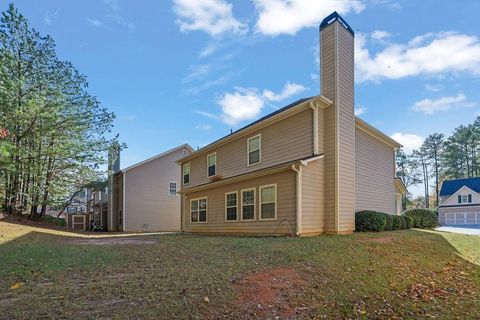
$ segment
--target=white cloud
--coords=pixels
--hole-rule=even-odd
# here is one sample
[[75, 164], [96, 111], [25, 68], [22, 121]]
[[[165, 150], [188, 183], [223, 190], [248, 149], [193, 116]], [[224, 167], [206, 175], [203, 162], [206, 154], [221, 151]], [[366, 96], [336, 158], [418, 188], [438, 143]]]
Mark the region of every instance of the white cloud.
[[467, 97], [461, 92], [454, 96], [447, 96], [441, 97], [437, 99], [424, 99], [416, 102], [411, 108], [412, 110], [417, 112], [421, 112], [427, 115], [431, 115], [439, 111], [447, 111], [453, 108], [472, 107], [476, 105], [474, 102], [468, 101]]
[[419, 149], [422, 144], [424, 140], [424, 138], [415, 134], [403, 133], [398, 132], [391, 135], [391, 138], [403, 145], [403, 149], [405, 153], [409, 154], [414, 150], [415, 150]]
[[356, 107], [354, 111], [356, 116], [359, 116], [365, 113], [368, 110], [365, 107], [359, 106], [357, 107]]
[[44, 19], [44, 24], [47, 25], [51, 25], [53, 20], [56, 18], [59, 12], [58, 8], [56, 11], [52, 12], [48, 10], [45, 12]]
[[273, 36], [284, 34], [293, 35], [304, 28], [317, 26], [328, 15], [335, 11], [341, 14], [346, 14], [352, 11], [357, 13], [362, 11], [364, 8], [363, 2], [355, 0], [354, 1], [342, 0], [325, 0], [321, 1], [317, 0], [313, 1], [307, 0], [290, 1], [286, 0], [253, 0], [259, 16], [256, 25], [257, 31], [263, 34]]
[[270, 90], [264, 90], [262, 94], [258, 89], [250, 89], [237, 87], [234, 93], [226, 93], [217, 100], [217, 103], [221, 106], [222, 112], [220, 119], [227, 124], [231, 125], [235, 125], [243, 121], [255, 119], [261, 112], [266, 102], [276, 102], [284, 100], [305, 90], [304, 86], [294, 83], [287, 82], [280, 93], [275, 93]]
[[441, 84], [427, 84], [426, 83], [425, 88], [427, 91], [436, 92], [441, 91], [443, 89], [443, 85]]
[[306, 88], [302, 85], [294, 83], [287, 82], [284, 87], [280, 93], [276, 94], [270, 90], [264, 90], [263, 95], [263, 97], [269, 101], [275, 102], [280, 101], [304, 91]]
[[221, 106], [222, 112], [221, 118], [224, 123], [231, 125], [235, 125], [244, 120], [250, 120], [257, 117], [260, 113], [264, 105], [264, 101], [261, 96], [260, 97], [256, 91], [257, 90], [239, 88], [233, 93], [226, 93], [216, 102]]
[[135, 28], [136, 27], [134, 23], [129, 21], [121, 15], [119, 14], [108, 14], [104, 16], [110, 19], [117, 24], [121, 26], [125, 27], [129, 29], [129, 31], [133, 31]]
[[195, 111], [193, 112], [195, 113], [212, 119], [218, 119], [218, 116], [214, 114], [207, 112], [199, 110]]
[[193, 81], [197, 79], [202, 79], [209, 74], [212, 70], [212, 65], [206, 64], [202, 64], [204, 65], [192, 65], [189, 67], [189, 71], [188, 75], [183, 78], [181, 82], [186, 83]]
[[371, 37], [373, 40], [381, 41], [386, 39], [390, 37], [392, 35], [389, 32], [380, 30], [374, 30], [376, 31], [372, 32]]
[[119, 5], [118, 0], [104, 0], [103, 2], [108, 6], [109, 6], [112, 11], [118, 11], [120, 10], [120, 6]]
[[87, 22], [89, 22], [92, 26], [99, 27], [103, 26], [103, 23], [99, 20], [94, 19], [86, 18]]
[[202, 123], [201, 123], [197, 125], [196, 126], [195, 128], [200, 130], [204, 130], [206, 131], [211, 130], [212, 126], [208, 124]]
[[446, 73], [467, 72], [480, 76], [480, 42], [477, 37], [453, 32], [442, 32], [437, 34], [430, 33], [416, 37], [404, 44], [390, 43], [380, 51], [372, 55], [366, 47], [367, 43], [367, 36], [357, 33], [355, 44], [356, 81], [379, 81], [385, 79], [398, 79], [411, 76], [426, 75], [441, 75]]
[[176, 23], [179, 25], [182, 32], [195, 31], [202, 31], [214, 36], [218, 36], [227, 32], [241, 34], [245, 33], [247, 29], [247, 26], [239, 21], [233, 16], [232, 9], [233, 5], [221, 0], [174, 0], [174, 5], [173, 10], [177, 16]]

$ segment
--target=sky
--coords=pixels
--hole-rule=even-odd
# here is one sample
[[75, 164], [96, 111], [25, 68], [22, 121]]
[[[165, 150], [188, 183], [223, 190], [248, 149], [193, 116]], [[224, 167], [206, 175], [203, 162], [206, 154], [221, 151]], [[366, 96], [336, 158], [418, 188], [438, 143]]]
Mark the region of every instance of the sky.
[[[224, 0], [89, 0], [75, 1], [53, 0], [19, 0], [13, 2], [36, 30], [54, 37], [59, 58], [71, 61], [88, 79], [90, 93], [117, 115], [114, 131], [128, 147], [120, 155], [123, 168], [186, 142], [195, 148], [201, 147], [277, 109], [301, 98], [319, 94], [318, 24], [330, 13], [337, 10], [355, 31], [355, 106], [357, 115], [404, 145], [406, 153], [420, 146], [427, 134], [439, 132], [449, 135], [458, 125], [471, 123], [480, 113], [480, 0], [447, 1], [439, 0], [407, 1], [385, 0], [354, 1], [328, 0], [295, 1], [273, 0], [232, 1]], [[0, 10], [6, 10], [9, 1], [0, 0]]]

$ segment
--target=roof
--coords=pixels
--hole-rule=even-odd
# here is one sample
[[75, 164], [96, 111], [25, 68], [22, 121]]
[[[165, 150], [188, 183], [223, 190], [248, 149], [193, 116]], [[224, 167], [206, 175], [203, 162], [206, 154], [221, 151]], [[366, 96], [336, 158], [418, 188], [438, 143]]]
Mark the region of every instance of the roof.
[[[313, 99], [318, 99], [317, 101], [321, 102], [325, 106], [333, 105], [333, 102], [327, 98], [321, 95], [300, 99], [271, 113], [266, 115], [251, 123], [221, 138], [178, 160], [177, 162], [181, 163], [197, 156], [219, 144], [225, 142], [230, 139], [230, 140], [246, 131], [250, 128], [260, 125], [260, 123], [264, 122], [279, 115], [302, 105], [309, 101], [316, 101]], [[356, 126], [360, 128], [385, 143], [394, 148], [400, 148], [402, 145], [371, 125], [356, 116]]]
[[176, 147], [172, 149], [168, 150], [153, 157], [149, 158], [145, 160], [130, 166], [119, 171], [121, 172], [125, 172], [129, 170], [142, 165], [149, 162], [157, 159], [171, 153], [183, 148], [187, 148], [188, 149], [192, 152], [194, 152], [193, 148], [188, 144], [183, 144], [181, 145]]
[[332, 23], [338, 20], [353, 36], [354, 34], [354, 30], [336, 11], [334, 12], [325, 18], [324, 18], [319, 27], [320, 30], [324, 29], [326, 27]]
[[476, 192], [480, 193], [480, 177], [476, 177], [472, 178], [468, 178], [451, 180], [447, 180], [443, 181], [439, 196], [448, 196], [453, 194], [463, 187], [464, 186], [465, 186], [471, 189]]

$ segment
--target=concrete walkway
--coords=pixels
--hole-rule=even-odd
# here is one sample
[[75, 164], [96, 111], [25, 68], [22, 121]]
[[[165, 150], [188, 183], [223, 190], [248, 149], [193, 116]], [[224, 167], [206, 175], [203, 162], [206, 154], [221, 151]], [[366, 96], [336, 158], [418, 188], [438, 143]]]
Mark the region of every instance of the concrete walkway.
[[435, 229], [438, 231], [448, 232], [457, 233], [471, 235], [475, 235], [480, 236], [480, 225], [476, 225], [472, 226], [471, 225], [467, 226], [442, 226]]

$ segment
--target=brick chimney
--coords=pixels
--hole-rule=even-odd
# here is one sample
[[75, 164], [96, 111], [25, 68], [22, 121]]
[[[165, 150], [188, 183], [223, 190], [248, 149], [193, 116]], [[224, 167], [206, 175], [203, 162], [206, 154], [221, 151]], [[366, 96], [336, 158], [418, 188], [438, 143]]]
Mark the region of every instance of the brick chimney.
[[324, 122], [325, 168], [325, 229], [327, 233], [348, 233], [354, 231], [355, 191], [355, 126], [354, 103], [354, 31], [336, 11], [323, 20], [320, 26], [320, 80], [321, 94], [334, 102], [334, 106], [325, 110]]

